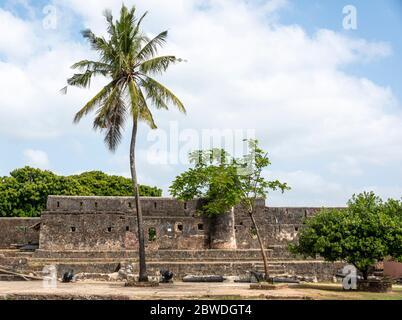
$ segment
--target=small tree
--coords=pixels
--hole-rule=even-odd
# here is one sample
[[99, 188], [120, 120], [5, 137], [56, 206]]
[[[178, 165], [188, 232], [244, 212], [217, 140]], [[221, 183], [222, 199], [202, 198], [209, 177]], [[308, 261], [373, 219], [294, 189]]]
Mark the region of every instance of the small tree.
[[286, 183], [282, 183], [277, 180], [271, 181], [266, 180], [263, 175], [263, 170], [271, 164], [267, 154], [263, 150], [258, 147], [258, 141], [254, 140], [248, 140], [249, 153], [239, 159], [233, 158], [223, 150], [215, 149], [204, 151], [196, 151], [190, 154], [190, 161], [194, 164], [194, 168], [190, 169], [177, 177], [172, 184], [170, 191], [173, 196], [182, 200], [188, 200], [196, 198], [202, 198], [204, 203], [201, 209], [202, 213], [211, 217], [225, 213], [235, 206], [240, 205], [246, 210], [250, 217], [259, 243], [264, 264], [265, 274], [266, 281], [269, 279], [268, 266], [268, 261], [259, 228], [254, 216], [255, 210], [255, 206], [257, 198], [261, 198], [265, 199], [269, 191], [279, 189], [283, 192], [289, 188]]
[[283, 192], [290, 189], [288, 185], [277, 180], [270, 181], [265, 179], [263, 175], [263, 170], [268, 167], [271, 163], [266, 152], [263, 151], [258, 145], [258, 141], [254, 140], [248, 140], [250, 153], [244, 156], [242, 160], [237, 160], [237, 166], [242, 169], [240, 176], [240, 203], [249, 215], [251, 220], [259, 243], [264, 263], [265, 279], [269, 281], [268, 260], [265, 251], [263, 242], [258, 225], [254, 217], [256, 200], [259, 198], [266, 199], [267, 195], [270, 190], [274, 191], [279, 189]]
[[347, 209], [324, 209], [317, 215], [306, 220], [299, 236], [298, 244], [289, 245], [291, 252], [314, 258], [318, 255], [331, 262], [342, 261], [352, 264], [362, 273], [364, 279], [367, 280], [370, 269], [375, 263], [387, 257], [392, 257], [398, 259], [402, 259], [402, 202], [394, 200], [389, 200], [385, 203], [372, 192], [366, 193], [353, 196], [348, 203]]

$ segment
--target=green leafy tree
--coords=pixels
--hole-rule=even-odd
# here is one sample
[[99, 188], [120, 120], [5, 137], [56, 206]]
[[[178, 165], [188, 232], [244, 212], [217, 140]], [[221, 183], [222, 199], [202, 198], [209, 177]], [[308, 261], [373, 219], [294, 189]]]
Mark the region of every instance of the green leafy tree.
[[169, 89], [153, 78], [154, 75], [159, 75], [166, 71], [172, 64], [181, 61], [174, 56], [156, 56], [158, 50], [166, 41], [168, 31], [162, 32], [151, 40], [141, 31], [141, 25], [146, 13], [137, 19], [135, 7], [129, 9], [123, 5], [120, 12], [120, 18], [115, 21], [110, 11], [105, 11], [105, 15], [107, 24], [108, 38], [96, 36], [91, 30], [86, 30], [82, 33], [100, 57], [98, 61], [83, 60], [71, 66], [81, 71], [68, 79], [68, 85], [84, 88], [88, 88], [93, 77], [100, 76], [107, 77], [111, 81], [99, 91], [76, 115], [74, 121], [79, 122], [84, 116], [97, 109], [94, 121], [94, 128], [99, 129], [105, 133], [105, 143], [112, 152], [116, 149], [122, 138], [122, 131], [127, 118], [132, 122], [132, 129], [130, 149], [130, 166], [136, 202], [136, 210], [138, 225], [139, 253], [140, 266], [139, 281], [148, 281], [145, 259], [145, 244], [142, 213], [140, 202], [135, 160], [135, 150], [138, 125], [138, 121], [144, 121], [154, 130], [156, 126], [149, 105], [151, 104], [158, 109], [168, 109], [168, 105], [172, 104], [184, 113], [185, 109], [182, 103]]
[[258, 225], [254, 217], [256, 200], [259, 199], [266, 199], [267, 195], [270, 191], [279, 190], [284, 191], [290, 189], [286, 183], [282, 183], [277, 180], [267, 180], [263, 175], [263, 170], [271, 164], [267, 154], [258, 145], [258, 141], [254, 140], [248, 140], [249, 153], [238, 159], [230, 157], [224, 150], [214, 149], [206, 151], [196, 151], [190, 154], [190, 161], [194, 164], [194, 168], [192, 168], [175, 178], [170, 188], [170, 193], [175, 197], [182, 200], [188, 200], [196, 198], [202, 198], [204, 203], [201, 209], [202, 213], [208, 216], [213, 216], [225, 213], [232, 208], [238, 205], [242, 206], [246, 210], [250, 217], [259, 243], [264, 264], [265, 274], [265, 279], [269, 281], [268, 263], [263, 242]]
[[319, 255], [328, 261], [344, 261], [354, 265], [367, 280], [371, 266], [387, 257], [402, 258], [402, 205], [400, 201], [394, 200], [389, 200], [385, 203], [372, 192], [366, 192], [358, 195], [354, 195], [348, 203], [347, 209], [323, 209], [319, 214], [306, 220], [300, 233], [298, 243], [290, 245], [290, 249], [293, 253], [315, 258]]
[[[78, 183], [80, 187], [86, 190], [86, 194], [92, 196], [133, 196], [133, 185], [131, 179], [119, 176], [114, 175], [110, 176], [100, 171], [93, 171], [89, 172], [85, 172], [81, 174], [68, 177]], [[140, 196], [159, 197], [162, 195], [161, 189], [144, 185], [139, 185], [139, 190]]]
[[[47, 196], [52, 195], [83, 196], [131, 196], [133, 193], [133, 187], [131, 179], [118, 176], [110, 176], [100, 171], [86, 172], [79, 175], [67, 176], [59, 176], [50, 171], [43, 170], [26, 167], [11, 172], [10, 176], [0, 177], [0, 216], [13, 217], [32, 217], [39, 216], [42, 211], [46, 208]], [[141, 196], [151, 196], [160, 197], [162, 194], [162, 190], [155, 187], [140, 185], [139, 188]]]
[[227, 162], [228, 155], [224, 150], [216, 149], [202, 151], [197, 151], [190, 153], [189, 158], [194, 167], [176, 177], [170, 188], [170, 193], [175, 197], [182, 200], [188, 200], [196, 198], [202, 198], [204, 202], [202, 209], [202, 213], [210, 217], [221, 214], [226, 212], [240, 202], [240, 182], [234, 162]]

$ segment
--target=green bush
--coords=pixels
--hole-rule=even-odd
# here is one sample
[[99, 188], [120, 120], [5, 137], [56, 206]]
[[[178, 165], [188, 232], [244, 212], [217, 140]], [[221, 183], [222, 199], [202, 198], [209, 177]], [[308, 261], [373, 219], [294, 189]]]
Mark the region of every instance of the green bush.
[[306, 220], [299, 236], [298, 244], [290, 244], [291, 252], [314, 258], [318, 255], [329, 261], [344, 261], [354, 265], [363, 275], [366, 280], [370, 268], [377, 262], [389, 257], [399, 260], [402, 258], [402, 202], [391, 199], [385, 203], [372, 192], [353, 196], [346, 209], [338, 210], [323, 209], [319, 214]]
[[[39, 216], [41, 211], [45, 209], [48, 195], [87, 196], [133, 196], [133, 190], [131, 179], [118, 176], [110, 176], [100, 171], [86, 172], [78, 175], [66, 176], [59, 176], [50, 171], [45, 171], [28, 167], [11, 171], [10, 176], [0, 177], [0, 216], [7, 217], [32, 217]], [[154, 187], [140, 185], [140, 196], [151, 196], [160, 197], [162, 194], [162, 190]]]

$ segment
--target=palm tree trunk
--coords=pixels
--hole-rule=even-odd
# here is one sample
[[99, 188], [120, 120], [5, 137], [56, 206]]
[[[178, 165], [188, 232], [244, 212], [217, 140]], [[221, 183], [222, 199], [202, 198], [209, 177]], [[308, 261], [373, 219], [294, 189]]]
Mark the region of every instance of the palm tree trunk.
[[130, 166], [135, 199], [137, 219], [138, 229], [139, 253], [139, 282], [147, 282], [148, 278], [146, 269], [145, 252], [145, 245], [144, 232], [142, 212], [140, 201], [139, 191], [136, 171], [135, 158], [135, 151], [137, 131], [138, 124], [138, 120], [137, 116], [134, 116], [133, 121], [133, 125], [131, 142], [130, 147]]
[[256, 222], [252, 211], [250, 211], [248, 212], [251, 219], [256, 232], [257, 238], [259, 242], [260, 247], [264, 265], [265, 276], [265, 280], [267, 281], [271, 281], [270, 276], [269, 278], [268, 261], [265, 250], [257, 223]]

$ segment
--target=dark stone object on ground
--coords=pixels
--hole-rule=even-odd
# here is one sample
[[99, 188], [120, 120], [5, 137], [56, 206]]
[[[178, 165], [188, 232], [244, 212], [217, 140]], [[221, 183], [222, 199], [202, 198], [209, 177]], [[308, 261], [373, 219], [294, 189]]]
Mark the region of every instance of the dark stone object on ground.
[[257, 280], [255, 281], [260, 282], [264, 281], [264, 273], [255, 271], [250, 271], [251, 276], [252, 276]]
[[74, 274], [72, 270], [63, 274], [62, 282], [64, 283], [68, 283], [72, 282], [73, 278], [74, 278]]
[[183, 278], [183, 282], [222, 282], [224, 281], [224, 277], [220, 275], [188, 275]]
[[384, 293], [391, 292], [392, 290], [392, 282], [388, 280], [358, 280], [357, 283], [357, 289], [358, 291], [371, 292]]
[[276, 283], [293, 283], [298, 284], [301, 282], [298, 280], [286, 278], [273, 278], [273, 282]]
[[24, 251], [33, 252], [38, 249], [39, 249], [39, 245], [38, 243], [36, 244], [26, 244], [20, 247], [19, 248], [20, 251]]
[[174, 275], [172, 271], [162, 269], [161, 271], [160, 269], [160, 273], [162, 277], [162, 278], [161, 282], [164, 283], [171, 283], [174, 281], [172, 280]]

